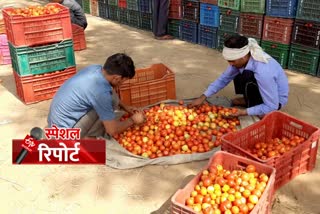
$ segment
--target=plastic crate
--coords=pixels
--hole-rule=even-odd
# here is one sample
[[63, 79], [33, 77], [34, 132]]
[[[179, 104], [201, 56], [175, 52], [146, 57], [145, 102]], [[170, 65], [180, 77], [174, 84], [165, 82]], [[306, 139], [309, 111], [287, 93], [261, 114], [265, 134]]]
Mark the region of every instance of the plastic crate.
[[118, 0], [108, 0], [108, 5], [114, 6], [118, 6]]
[[127, 24], [129, 23], [128, 20], [128, 10], [125, 8], [120, 8], [119, 6], [119, 19], [118, 21], [123, 24]]
[[169, 7], [169, 11], [168, 18], [173, 19], [181, 19], [182, 17], [182, 0], [171, 0], [170, 3]]
[[73, 24], [72, 25], [73, 37], [73, 41], [74, 51], [78, 51], [86, 49], [86, 40], [84, 30], [83, 28], [77, 25]]
[[239, 11], [223, 8], [220, 8], [220, 28], [219, 30], [231, 32], [237, 32], [238, 30], [239, 23], [240, 13]]
[[242, 13], [240, 14], [239, 29], [239, 33], [247, 36], [254, 37], [259, 39], [262, 38], [263, 22], [263, 15], [257, 14], [246, 13]]
[[261, 44], [261, 46], [264, 50], [267, 53], [279, 62], [279, 63], [283, 68], [287, 68], [288, 61], [289, 57], [290, 45], [283, 44], [274, 42], [266, 41], [262, 41]]
[[108, 12], [109, 18], [110, 20], [117, 21], [119, 20], [119, 8], [116, 6], [108, 5], [108, 9], [109, 13]]
[[98, 4], [98, 0], [90, 0], [90, 14], [94, 16], [99, 16]]
[[146, 0], [139, 0], [139, 8], [140, 12], [147, 13], [152, 13], [152, 2], [154, 1]]
[[130, 10], [139, 11], [139, 0], [127, 0], [127, 9]]
[[148, 68], [140, 69], [136, 70], [136, 74], [133, 79], [124, 82], [117, 90], [120, 98], [124, 104], [138, 107], [142, 107], [162, 101], [168, 99], [176, 99], [175, 79], [175, 75], [173, 71], [163, 64], [155, 64]]
[[218, 5], [218, 0], [200, 0], [201, 3], [205, 3], [214, 5]]
[[200, 6], [200, 24], [203, 25], [214, 27], [219, 27], [220, 21], [220, 15], [219, 8], [220, 7], [209, 4], [201, 3]]
[[52, 99], [55, 94], [63, 83], [70, 78], [76, 73], [76, 67], [71, 67], [60, 71], [56, 71], [51, 73], [47, 73], [42, 75], [34, 75], [21, 77], [14, 71], [14, 75], [16, 87], [17, 94], [20, 98], [25, 104], [29, 104], [38, 102], [50, 99]]
[[296, 44], [300, 44], [306, 46], [319, 49], [320, 45], [320, 22], [316, 22], [310, 21], [300, 20], [296, 19], [294, 24], [292, 40], [292, 43]]
[[141, 28], [142, 29], [150, 31], [153, 29], [153, 25], [152, 14], [148, 13], [140, 12]]
[[182, 15], [183, 19], [194, 21], [198, 23], [199, 23], [200, 13], [200, 3], [198, 1], [188, 0], [183, 0], [182, 5]]
[[320, 1], [318, 0], [297, 0], [299, 1], [298, 6], [296, 17], [300, 19], [307, 20], [320, 21]]
[[294, 21], [293, 19], [287, 19], [272, 17], [265, 16], [264, 21], [263, 40], [278, 42], [284, 44], [290, 44], [292, 35], [292, 32]]
[[198, 43], [198, 24], [194, 22], [191, 21], [181, 20], [180, 24], [181, 26], [181, 39], [185, 41], [187, 41], [193, 43]]
[[266, 0], [266, 15], [270, 16], [288, 18], [295, 18], [297, 9], [297, 0]]
[[297, 45], [292, 44], [291, 47], [289, 57], [288, 69], [293, 70], [299, 71], [306, 74], [315, 75], [317, 74], [317, 70], [319, 58], [320, 51], [318, 49], [314, 49], [303, 46]]
[[[275, 191], [298, 175], [312, 170], [315, 166], [320, 132], [318, 128], [282, 112], [277, 111], [267, 114], [262, 120], [235, 133], [227, 134], [222, 137], [222, 142], [221, 149], [228, 152], [255, 160], [273, 167], [276, 169], [275, 186]], [[259, 159], [245, 150], [250, 148], [257, 142], [265, 142], [273, 138], [278, 138], [285, 137], [289, 138], [295, 135], [308, 139], [303, 143], [292, 149], [280, 156], [273, 157], [266, 160]]]
[[235, 32], [231, 32], [219, 30], [218, 33], [218, 37], [217, 39], [218, 45], [217, 49], [221, 51], [223, 49], [224, 45], [224, 41], [231, 36], [236, 35], [238, 34]]
[[139, 11], [129, 10], [128, 11], [128, 24], [131, 26], [136, 28], [140, 28], [141, 26], [140, 16], [140, 12]]
[[220, 7], [227, 8], [235, 10], [240, 10], [240, 0], [218, 0], [218, 6]]
[[46, 15], [34, 17], [25, 17], [18, 15], [13, 16], [9, 16], [8, 12], [14, 10], [14, 8], [6, 8], [2, 9], [8, 40], [15, 46], [30, 46], [50, 43], [57, 42], [68, 39], [72, 39], [72, 33], [70, 17], [69, 9], [59, 4], [51, 3], [47, 5], [53, 5], [56, 7], [60, 8], [60, 12], [56, 14]]
[[168, 26], [168, 34], [174, 36], [176, 38], [180, 38], [181, 36], [181, 26], [180, 22], [182, 21], [179, 20], [169, 19]]
[[216, 27], [212, 27], [203, 25], [199, 25], [199, 44], [206, 46], [210, 48], [217, 48], [217, 36], [218, 28]]
[[8, 43], [6, 34], [0, 34], [0, 64], [11, 64], [11, 59]]
[[108, 19], [109, 18], [108, 5], [107, 3], [100, 1], [98, 2], [99, 16], [100, 17], [106, 19]]
[[91, 14], [90, 4], [90, 0], [83, 0], [83, 9], [84, 13]]
[[5, 26], [4, 21], [1, 17], [0, 22], [0, 34], [6, 34]]
[[76, 0], [76, 1], [81, 7], [82, 9], [83, 7], [83, 0]]
[[243, 12], [253, 13], [264, 14], [265, 12], [265, 0], [241, 0], [241, 6], [240, 11]]
[[12, 65], [14, 70], [21, 76], [40, 74], [64, 69], [65, 68], [75, 66], [75, 60], [73, 44], [73, 40], [67, 40], [59, 43], [44, 46], [34, 47], [16, 47], [9, 43], [10, 53], [12, 60]]
[[199, 182], [201, 178], [202, 171], [209, 168], [212, 166], [222, 165], [225, 169], [230, 170], [245, 170], [245, 167], [249, 165], [255, 165], [257, 173], [264, 173], [270, 177], [268, 181], [265, 189], [258, 202], [254, 207], [250, 214], [269, 214], [271, 213], [274, 189], [275, 177], [276, 172], [274, 168], [246, 158], [238, 156], [222, 151], [217, 151], [210, 159], [208, 165], [201, 170], [183, 189], [179, 189], [171, 198], [171, 214], [195, 214], [197, 213], [185, 205], [186, 199], [190, 197], [191, 193]]
[[127, 0], [118, 0], [118, 7], [121, 8], [125, 8], [126, 10], [127, 6]]

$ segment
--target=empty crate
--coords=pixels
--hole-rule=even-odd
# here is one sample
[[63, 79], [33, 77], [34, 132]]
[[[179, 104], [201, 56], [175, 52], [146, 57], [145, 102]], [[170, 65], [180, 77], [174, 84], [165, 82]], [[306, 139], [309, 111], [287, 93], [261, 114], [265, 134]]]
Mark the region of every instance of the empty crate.
[[198, 35], [199, 39], [199, 44], [206, 46], [210, 48], [216, 48], [217, 46], [217, 36], [218, 28], [216, 27], [207, 26], [203, 25], [199, 25], [199, 33]]
[[237, 32], [238, 30], [240, 14], [240, 12], [238, 11], [225, 8], [220, 8], [220, 28], [219, 30], [231, 32]]
[[297, 6], [297, 0], [266, 0], [266, 15], [270, 16], [288, 18], [295, 18], [296, 14]]
[[200, 24], [203, 25], [214, 27], [219, 27], [219, 20], [220, 16], [219, 7], [214, 5], [201, 3], [200, 6]]
[[264, 21], [263, 40], [278, 42], [284, 44], [290, 44], [292, 35], [292, 32], [294, 21], [293, 19], [288, 19], [272, 17], [265, 16]]
[[241, 13], [240, 17], [239, 28], [239, 33], [243, 34], [243, 35], [252, 37], [260, 39], [262, 38], [263, 22], [263, 15], [250, 13]]
[[293, 32], [292, 43], [306, 46], [319, 49], [320, 45], [319, 40], [320, 42], [320, 22], [301, 20], [296, 19], [294, 26]]
[[287, 68], [288, 61], [289, 57], [290, 45], [283, 44], [275, 42], [269, 41], [262, 41], [261, 44], [261, 46], [264, 50], [267, 53], [279, 62], [279, 63], [283, 68]]

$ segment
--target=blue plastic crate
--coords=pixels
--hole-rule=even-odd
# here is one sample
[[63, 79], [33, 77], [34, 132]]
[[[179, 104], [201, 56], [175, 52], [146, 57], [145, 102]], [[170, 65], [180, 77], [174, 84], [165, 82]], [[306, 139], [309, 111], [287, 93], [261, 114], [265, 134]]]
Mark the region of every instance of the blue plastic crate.
[[187, 41], [193, 43], [197, 43], [198, 39], [198, 24], [194, 22], [190, 21], [182, 20], [180, 24], [181, 26], [181, 39], [185, 41]]
[[98, 3], [99, 17], [106, 19], [110, 18], [109, 17], [108, 6], [107, 2], [99, 1]]
[[152, 8], [153, 8], [152, 6], [153, 0], [139, 0], [139, 8], [140, 12], [147, 13], [152, 13]]
[[203, 25], [214, 27], [219, 27], [220, 21], [220, 14], [219, 7], [214, 5], [202, 3], [200, 5], [200, 24]]
[[288, 18], [295, 18], [297, 9], [298, 1], [299, 0], [266, 0], [266, 14], [269, 16], [279, 17]]
[[210, 48], [217, 48], [217, 38], [218, 28], [216, 27], [207, 26], [203, 25], [199, 25], [199, 33], [198, 35], [199, 39], [199, 44], [202, 45], [206, 46]]

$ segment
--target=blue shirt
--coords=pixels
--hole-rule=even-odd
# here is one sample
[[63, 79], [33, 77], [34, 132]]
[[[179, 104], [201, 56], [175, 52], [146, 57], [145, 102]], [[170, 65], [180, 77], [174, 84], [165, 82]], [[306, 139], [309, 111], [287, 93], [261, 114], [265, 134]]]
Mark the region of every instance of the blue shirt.
[[97, 112], [100, 120], [113, 120], [115, 117], [112, 104], [112, 87], [103, 75], [102, 65], [92, 65], [83, 69], [69, 79], [59, 88], [52, 101], [48, 117], [48, 124], [50, 128], [54, 124], [59, 127], [64, 128], [71, 128], [78, 122], [80, 118], [88, 112], [93, 109]]
[[217, 80], [210, 84], [208, 88], [204, 93], [205, 96], [208, 97], [216, 93], [222, 89], [240, 73], [241, 73], [245, 70], [249, 70], [253, 72], [258, 85], [261, 96], [263, 100], [262, 104], [247, 108], [248, 115], [263, 115], [278, 109], [279, 103], [283, 106], [287, 104], [288, 98], [289, 89], [288, 80], [286, 75], [280, 64], [274, 59], [270, 59], [268, 63], [265, 63], [255, 60], [251, 57], [248, 62], [245, 68], [239, 69], [233, 66], [229, 66], [226, 70]]

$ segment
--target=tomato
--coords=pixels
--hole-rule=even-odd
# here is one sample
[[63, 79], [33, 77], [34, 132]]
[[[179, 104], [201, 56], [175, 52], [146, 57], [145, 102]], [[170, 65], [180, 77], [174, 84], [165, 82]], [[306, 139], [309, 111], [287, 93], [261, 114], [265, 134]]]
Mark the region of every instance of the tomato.
[[208, 187], [208, 186], [212, 185], [212, 180], [207, 176], [203, 181], [203, 183], [204, 187]]
[[254, 173], [256, 171], [256, 167], [253, 165], [248, 165], [246, 168], [246, 172], [250, 173]]

